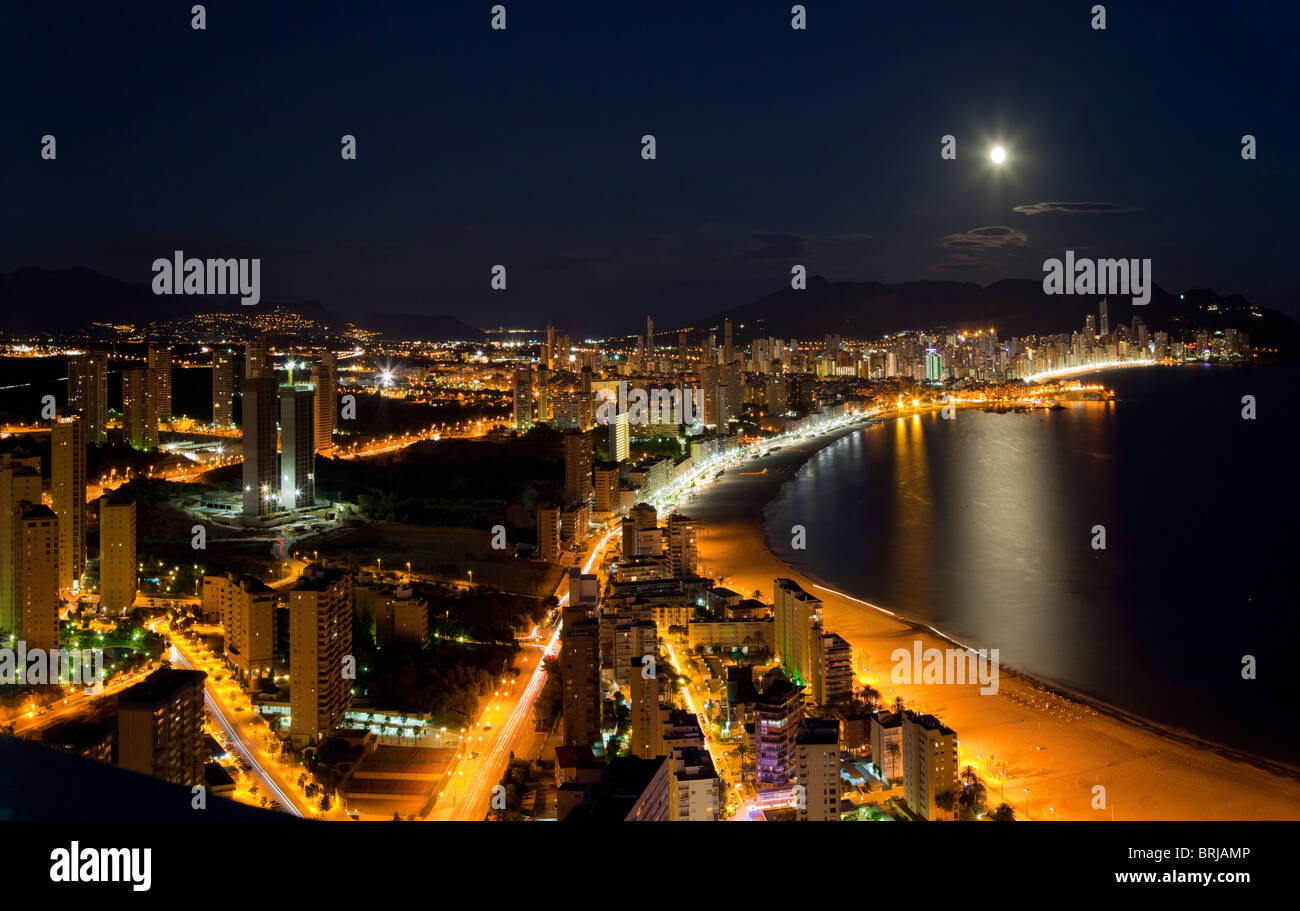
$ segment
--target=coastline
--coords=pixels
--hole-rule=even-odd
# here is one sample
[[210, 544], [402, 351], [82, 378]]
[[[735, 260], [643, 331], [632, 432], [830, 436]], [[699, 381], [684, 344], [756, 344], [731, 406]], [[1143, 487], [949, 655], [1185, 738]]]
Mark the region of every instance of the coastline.
[[[774, 578], [789, 577], [823, 601], [824, 625], [869, 657], [868, 671], [886, 703], [901, 695], [907, 706], [934, 714], [958, 733], [960, 765], [973, 764], [987, 783], [991, 805], [1006, 799], [1020, 817], [1046, 819], [1184, 820], [1300, 819], [1300, 769], [1172, 729], [1054, 683], [1002, 666], [997, 694], [981, 696], [978, 685], [894, 685], [888, 675], [890, 652], [920, 639], [923, 648], [966, 645], [921, 621], [895, 614], [826, 585], [828, 581], [790, 567], [768, 549], [764, 523], [765, 508], [814, 455], [851, 433], [871, 431], [875, 424], [848, 428], [790, 446], [746, 465], [744, 475], [733, 469], [680, 509], [700, 521], [700, 564], [732, 589], [770, 597]], [[1099, 806], [1093, 788], [1105, 787], [1105, 807]]]

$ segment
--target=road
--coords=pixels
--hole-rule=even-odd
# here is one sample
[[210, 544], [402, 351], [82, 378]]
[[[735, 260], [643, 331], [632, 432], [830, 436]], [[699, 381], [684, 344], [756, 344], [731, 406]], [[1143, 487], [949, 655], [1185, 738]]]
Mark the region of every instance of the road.
[[[171, 644], [171, 657], [174, 666], [205, 671], [205, 702], [212, 717], [225, 732], [230, 742], [250, 766], [252, 773], [263, 785], [268, 795], [277, 800], [285, 811], [307, 819], [317, 815], [317, 809], [284, 776], [297, 768], [285, 765], [257, 745], [257, 738], [264, 731], [239, 719], [239, 714], [230, 703], [242, 698], [242, 694], [229, 677], [219, 683], [214, 674], [215, 666], [184, 646], [180, 636], [173, 637], [165, 619], [159, 618], [149, 623], [150, 630], [167, 636]], [[244, 708], [244, 714], [251, 719], [258, 717], [250, 705]]]
[[[524, 680], [527, 671], [523, 669], [516, 680], [515, 693], [489, 707], [473, 727], [469, 736], [481, 738], [469, 742], [467, 750], [481, 754], [475, 759], [461, 758], [452, 777], [454, 784], [447, 790], [431, 817], [435, 819], [483, 820], [490, 810], [491, 792], [504, 776], [511, 753], [524, 735], [530, 733], [533, 706], [547, 679], [543, 657], [557, 655], [562, 624], [557, 621], [550, 629], [544, 648], [537, 643], [526, 644], [520, 658], [523, 668], [531, 668], [525, 684], [519, 689], [517, 681]], [[582, 568], [583, 573], [590, 573], [621, 529], [617, 526], [596, 543]], [[561, 579], [555, 595], [561, 607], [568, 601], [568, 574]], [[492, 732], [483, 732], [483, 724], [493, 723]]]

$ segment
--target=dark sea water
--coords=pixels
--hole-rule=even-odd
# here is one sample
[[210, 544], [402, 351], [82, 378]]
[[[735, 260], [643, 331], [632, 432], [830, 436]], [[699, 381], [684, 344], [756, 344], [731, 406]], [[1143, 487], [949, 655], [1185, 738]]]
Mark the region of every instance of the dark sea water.
[[[765, 511], [769, 545], [779, 557], [831, 587], [927, 623], [969, 645], [999, 649], [1002, 662], [1165, 725], [1261, 755], [1300, 764], [1295, 708], [1300, 672], [1297, 603], [1296, 464], [1300, 440], [1295, 407], [1298, 367], [1193, 367], [1134, 369], [1091, 375], [1117, 390], [1115, 403], [1077, 403], [1062, 411], [1001, 415], [963, 409], [953, 421], [934, 415], [897, 420], [850, 435], [815, 454]], [[808, 527], [808, 549], [792, 552], [789, 535], [769, 533], [796, 524]], [[1242, 395], [1256, 397], [1257, 420], [1242, 420]], [[1245, 654], [1258, 660], [1257, 680], [1241, 679]], [[1105, 526], [1107, 549], [1092, 549], [1094, 525]]]

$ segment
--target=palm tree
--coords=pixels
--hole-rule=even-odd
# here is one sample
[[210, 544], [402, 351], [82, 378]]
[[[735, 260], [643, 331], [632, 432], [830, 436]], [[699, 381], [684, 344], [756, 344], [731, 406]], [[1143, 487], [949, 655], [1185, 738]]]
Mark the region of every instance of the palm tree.
[[1015, 821], [1015, 811], [1011, 806], [1005, 803], [1002, 803], [989, 814], [988, 818], [993, 821], [998, 821], [1002, 822]]
[[895, 712], [900, 713], [904, 711], [905, 703], [902, 697], [898, 696], [894, 701], [893, 708]]
[[965, 816], [972, 818], [977, 817], [987, 806], [987, 795], [985, 785], [972, 766], [968, 765], [962, 772], [959, 796], [959, 802]]

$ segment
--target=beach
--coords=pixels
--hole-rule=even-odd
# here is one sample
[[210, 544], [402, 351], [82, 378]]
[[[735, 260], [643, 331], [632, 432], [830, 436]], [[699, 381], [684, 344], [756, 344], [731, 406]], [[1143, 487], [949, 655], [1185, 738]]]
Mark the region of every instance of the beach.
[[[826, 581], [798, 573], [774, 556], [765, 545], [763, 510], [811, 454], [850, 433], [873, 433], [873, 428], [852, 427], [804, 441], [727, 471], [680, 509], [698, 520], [701, 570], [748, 597], [756, 590], [770, 602], [775, 578], [789, 577], [823, 602], [824, 627], [848, 640], [866, 668], [887, 707], [899, 696], [908, 708], [933, 714], [958, 733], [960, 766], [973, 765], [986, 782], [990, 807], [1005, 800], [1022, 820], [1233, 820], [1300, 819], [1300, 770], [1202, 741], [1061, 689], [1002, 668], [996, 694], [981, 694], [979, 684], [896, 684], [890, 679], [891, 655], [899, 647], [911, 652], [918, 638], [924, 648], [950, 649], [955, 643], [927, 627], [886, 613], [889, 605], [868, 606], [863, 592], [833, 592]], [[808, 528], [809, 547], [824, 529]], [[984, 643], [961, 642], [978, 649]], [[1225, 615], [1223, 623], [1241, 622]]]

